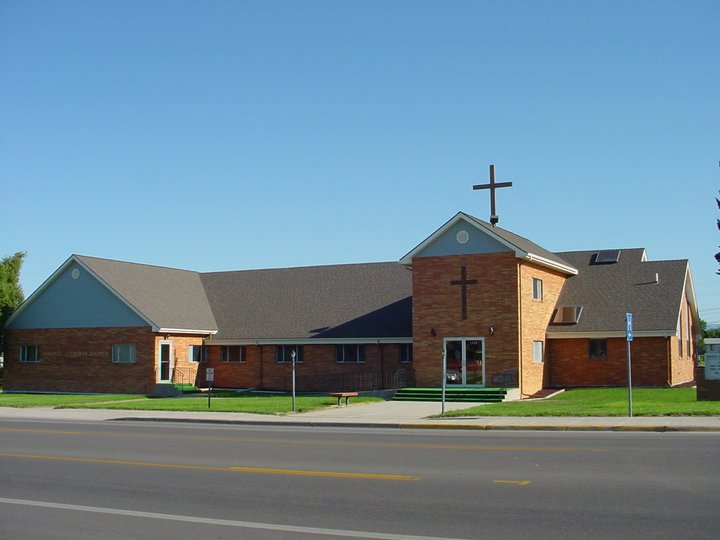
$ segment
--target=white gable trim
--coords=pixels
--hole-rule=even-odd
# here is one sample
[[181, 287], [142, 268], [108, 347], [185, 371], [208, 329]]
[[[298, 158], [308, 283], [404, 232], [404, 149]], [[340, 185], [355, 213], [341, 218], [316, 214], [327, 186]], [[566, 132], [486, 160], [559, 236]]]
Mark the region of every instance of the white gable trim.
[[128, 301], [106, 282], [101, 277], [74, 255], [71, 258], [84, 269], [108, 290], [112, 294], [136, 314], [151, 326], [153, 332], [157, 332], [160, 328], [144, 314], [136, 308], [133, 304]]
[[233, 339], [210, 339], [205, 342], [206, 345], [329, 345], [352, 344], [413, 344], [413, 337], [398, 337], [396, 338], [282, 338], [272, 339], [268, 338], [262, 339], [241, 338]]
[[71, 255], [50, 277], [46, 279], [36, 291], [32, 293], [14, 313], [9, 319], [7, 323], [8, 324], [19, 316], [26, 307], [33, 303], [36, 299], [42, 295], [44, 291], [56, 281], [58, 277], [70, 267], [74, 263], [79, 265], [111, 293], [151, 327], [154, 332], [158, 331], [158, 327], [134, 306], [120, 295], [85, 264], [74, 255]]
[[456, 224], [461, 221], [465, 222], [476, 230], [494, 240], [507, 248], [514, 253], [517, 258], [526, 260], [552, 269], [559, 270], [570, 275], [578, 275], [578, 270], [572, 267], [556, 262], [535, 254], [527, 252], [498, 235], [491, 230], [482, 226], [463, 212], [458, 212], [457, 214], [409, 252], [398, 261], [407, 266], [411, 266], [413, 259]]
[[406, 265], [411, 265], [413, 258], [426, 249], [431, 244], [457, 223], [463, 221], [484, 234], [492, 238], [514, 252], [518, 258], [524, 258], [527, 254], [497, 235], [491, 233], [470, 219], [462, 212], [458, 212], [457, 214], [438, 229], [404, 256], [400, 259], [400, 263]]
[[188, 329], [166, 328], [159, 328], [156, 332], [160, 334], [187, 334], [191, 335], [194, 334], [213, 335], [217, 334], [217, 330]]

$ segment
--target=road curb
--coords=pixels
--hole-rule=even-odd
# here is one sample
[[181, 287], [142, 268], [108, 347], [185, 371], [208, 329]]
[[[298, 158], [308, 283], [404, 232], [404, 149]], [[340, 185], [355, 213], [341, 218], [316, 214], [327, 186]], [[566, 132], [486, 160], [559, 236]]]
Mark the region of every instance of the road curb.
[[549, 424], [539, 425], [509, 424], [454, 424], [432, 423], [393, 423], [354, 422], [300, 421], [282, 421], [182, 418], [152, 417], [121, 417], [108, 419], [110, 421], [184, 423], [226, 425], [295, 427], [326, 428], [397, 429], [461, 430], [490, 431], [597, 431], [608, 432], [720, 432], [720, 426], [715, 427], [707, 426], [679, 426], [657, 425], [643, 426], [621, 425], [553, 425]]

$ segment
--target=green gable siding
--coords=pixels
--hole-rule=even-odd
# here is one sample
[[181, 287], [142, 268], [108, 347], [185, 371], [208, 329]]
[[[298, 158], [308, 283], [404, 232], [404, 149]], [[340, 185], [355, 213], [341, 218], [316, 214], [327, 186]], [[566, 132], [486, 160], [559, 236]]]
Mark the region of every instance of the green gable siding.
[[147, 322], [111, 292], [101, 283], [78, 264], [73, 262], [35, 297], [29, 299], [30, 303], [22, 307], [22, 310], [7, 327], [13, 329], [117, 327], [140, 326], [148, 326]]
[[[452, 226], [421, 251], [416, 257], [422, 257], [441, 256], [507, 252], [511, 250], [506, 246], [464, 221], [460, 221]], [[469, 239], [463, 244], [458, 241], [458, 234], [465, 230]]]

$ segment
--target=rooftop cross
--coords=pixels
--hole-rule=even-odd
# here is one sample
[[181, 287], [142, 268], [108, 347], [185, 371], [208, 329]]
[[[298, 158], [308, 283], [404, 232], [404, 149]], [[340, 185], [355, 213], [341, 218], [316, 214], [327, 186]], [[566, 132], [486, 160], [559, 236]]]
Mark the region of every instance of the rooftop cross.
[[495, 169], [493, 164], [489, 165], [490, 173], [490, 183], [484, 184], [474, 185], [472, 190], [488, 189], [490, 190], [491, 198], [491, 210], [490, 223], [494, 226], [498, 223], [499, 219], [498, 215], [496, 214], [495, 195], [495, 190], [499, 188], [508, 187], [512, 187], [512, 182], [507, 182], [495, 183]]

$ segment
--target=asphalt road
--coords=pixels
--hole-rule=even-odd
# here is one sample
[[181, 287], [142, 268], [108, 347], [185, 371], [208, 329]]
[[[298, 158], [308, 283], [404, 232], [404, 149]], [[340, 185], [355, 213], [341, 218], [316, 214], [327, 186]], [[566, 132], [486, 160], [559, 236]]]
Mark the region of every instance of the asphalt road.
[[307, 538], [606, 538], [720, 538], [720, 433], [507, 432], [218, 426], [161, 423], [0, 421], [0, 538], [112, 539], [117, 538], [226, 538], [276, 539]]

